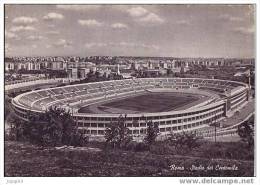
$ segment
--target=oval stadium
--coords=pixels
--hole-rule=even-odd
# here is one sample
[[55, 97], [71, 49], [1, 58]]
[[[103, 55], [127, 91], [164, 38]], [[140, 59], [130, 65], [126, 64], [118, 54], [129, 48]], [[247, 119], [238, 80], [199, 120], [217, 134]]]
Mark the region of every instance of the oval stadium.
[[141, 137], [146, 133], [147, 121], [152, 121], [159, 124], [160, 136], [162, 138], [171, 132], [196, 131], [201, 131], [213, 123], [216, 123], [230, 116], [247, 104], [249, 97], [249, 85], [239, 82], [214, 79], [188, 78], [137, 78], [135, 79], [129, 79], [110, 81], [106, 81], [65, 86], [32, 91], [18, 95], [12, 101], [16, 114], [22, 119], [27, 120], [27, 113], [32, 112], [39, 114], [44, 113], [49, 107], [57, 107], [65, 109], [71, 112], [72, 116], [75, 121], [78, 128], [81, 132], [94, 138], [104, 138], [105, 130], [108, 124], [117, 120], [119, 116], [124, 116], [127, 126], [130, 130], [131, 134], [136, 137]]

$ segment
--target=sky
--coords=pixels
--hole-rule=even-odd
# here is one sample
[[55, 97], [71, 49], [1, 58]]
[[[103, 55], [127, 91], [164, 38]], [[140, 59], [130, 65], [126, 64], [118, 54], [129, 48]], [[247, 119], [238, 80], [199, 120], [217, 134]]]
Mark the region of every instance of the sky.
[[5, 55], [8, 56], [118, 56], [150, 56], [173, 57], [213, 57], [236, 58], [255, 58], [255, 9], [254, 5], [193, 5], [189, 4], [183, 5], [73, 5], [17, 5], [5, 5]]

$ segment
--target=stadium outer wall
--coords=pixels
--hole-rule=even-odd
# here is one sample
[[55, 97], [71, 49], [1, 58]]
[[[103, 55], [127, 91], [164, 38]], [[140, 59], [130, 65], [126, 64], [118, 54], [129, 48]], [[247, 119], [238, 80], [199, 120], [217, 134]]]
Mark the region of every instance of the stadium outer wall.
[[[158, 88], [172, 88], [176, 90], [180, 89], [184, 90], [194, 88], [207, 88], [212, 89], [213, 87], [218, 90], [226, 86], [222, 84], [229, 84], [225, 93], [220, 93], [227, 95], [212, 103], [199, 107], [178, 111], [160, 112], [154, 113], [132, 114], [127, 114], [125, 121], [132, 135], [137, 138], [142, 138], [146, 132], [147, 127], [146, 122], [150, 120], [159, 124], [160, 134], [160, 138], [164, 138], [168, 133], [173, 132], [191, 131], [196, 130], [199, 132], [201, 128], [206, 127], [210, 124], [216, 123], [235, 112], [246, 104], [249, 98], [249, 88], [247, 84], [239, 82], [211, 79], [207, 79], [167, 78], [158, 78], [154, 79], [134, 79], [132, 85], [128, 87], [128, 91], [124, 92], [119, 86], [118, 90], [115, 85], [110, 97], [109, 92], [104, 93], [99, 85], [96, 89], [95, 98], [84, 100], [83, 103], [90, 101], [94, 102], [106, 98], [121, 96], [119, 94], [140, 92], [147, 89]], [[121, 114], [100, 114], [78, 113], [73, 110], [72, 116], [76, 123], [76, 125], [81, 132], [94, 138], [99, 139], [104, 139], [105, 130], [108, 124], [116, 121]], [[116, 81], [110, 81], [73, 85], [42, 90], [34, 91], [22, 94], [14, 98], [12, 102], [15, 112], [21, 119], [27, 120], [28, 111], [37, 114], [41, 114], [45, 112], [45, 110], [36, 110], [33, 106], [37, 100], [33, 100], [30, 102], [29, 96], [34, 93], [40, 93], [40, 91], [59, 90], [63, 88], [75, 88], [80, 89], [83, 85], [90, 87], [93, 85], [93, 92], [96, 86], [101, 84], [105, 87], [109, 87], [109, 83], [120, 84], [125, 83], [126, 85], [129, 80], [120, 80]], [[26, 96], [31, 105], [25, 105], [19, 101]], [[47, 97], [42, 97], [39, 101], [47, 100]], [[77, 99], [77, 97], [70, 98], [65, 98], [64, 101], [71, 99]], [[102, 91], [100, 95], [96, 95], [98, 91]], [[54, 93], [53, 98], [60, 95]], [[89, 95], [92, 92], [85, 92]], [[62, 102], [62, 99], [55, 102]], [[82, 103], [81, 99], [78, 103]]]

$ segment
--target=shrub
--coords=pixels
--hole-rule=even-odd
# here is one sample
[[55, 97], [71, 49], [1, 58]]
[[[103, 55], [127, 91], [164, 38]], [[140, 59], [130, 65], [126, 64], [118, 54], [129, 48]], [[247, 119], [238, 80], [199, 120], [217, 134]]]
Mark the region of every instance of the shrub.
[[167, 140], [170, 146], [174, 146], [176, 150], [177, 149], [184, 149], [185, 147], [189, 150], [191, 150], [200, 146], [199, 141], [201, 138], [197, 136], [195, 132], [184, 132], [180, 133], [172, 133], [168, 135], [168, 139]]
[[147, 151], [149, 150], [149, 146], [145, 143], [141, 142], [131, 141], [127, 143], [123, 148], [124, 149], [130, 151], [138, 152]]
[[219, 158], [243, 160], [253, 160], [254, 158], [254, 148], [247, 149], [249, 148], [246, 147], [246, 143], [240, 142], [232, 142], [228, 143], [224, 142], [226, 143], [206, 143], [199, 148], [199, 149], [201, 153], [199, 156], [209, 158]]
[[154, 145], [150, 146], [150, 151], [151, 153], [159, 155], [172, 154], [173, 152], [170, 147], [166, 144], [162, 143], [157, 143]]
[[134, 149], [135, 152], [140, 152], [149, 150], [149, 146], [145, 143], [141, 142], [139, 144], [138, 142]]

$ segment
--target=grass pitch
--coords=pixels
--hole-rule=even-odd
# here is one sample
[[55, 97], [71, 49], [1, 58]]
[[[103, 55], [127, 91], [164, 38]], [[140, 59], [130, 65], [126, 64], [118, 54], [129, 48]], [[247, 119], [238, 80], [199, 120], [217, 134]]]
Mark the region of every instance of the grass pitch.
[[[129, 97], [121, 98], [117, 100], [111, 100], [111, 101], [96, 105], [97, 108], [101, 111], [107, 112], [105, 111], [111, 109], [124, 110], [129, 110], [135, 112], [164, 112], [173, 110], [184, 106], [188, 104], [192, 103], [201, 99], [200, 95], [181, 93], [170, 92], [165, 93], [165, 92], [156, 93], [152, 92], [154, 93], [147, 93]], [[90, 106], [94, 106], [95, 105], [91, 105], [86, 107], [81, 108], [78, 112], [85, 113], [96, 113], [93, 111], [91, 111], [91, 107]]]
[[148, 94], [138, 95], [140, 96], [131, 97], [126, 99], [113, 101], [105, 104], [102, 106], [116, 108], [143, 112], [141, 111], [148, 112], [156, 112], [169, 111], [197, 100], [199, 99], [198, 97], [191, 95], [184, 94], [178, 93], [146, 93]]

